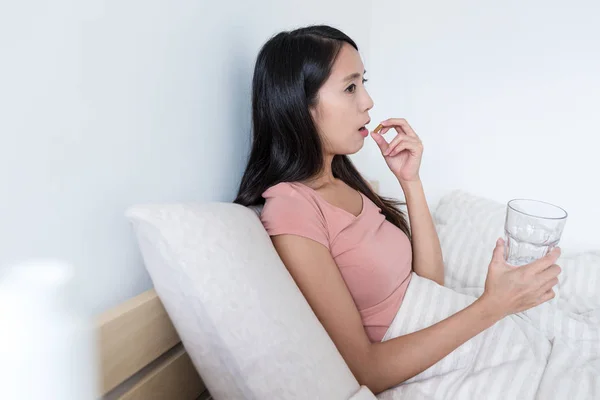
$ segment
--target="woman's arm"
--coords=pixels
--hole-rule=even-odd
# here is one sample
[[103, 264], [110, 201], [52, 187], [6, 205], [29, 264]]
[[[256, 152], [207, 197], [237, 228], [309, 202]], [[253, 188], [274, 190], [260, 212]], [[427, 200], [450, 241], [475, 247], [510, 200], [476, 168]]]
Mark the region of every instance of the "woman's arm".
[[[419, 137], [404, 118], [391, 118], [381, 122], [382, 129], [376, 134], [374, 130], [371, 135], [380, 149], [388, 166], [401, 185], [406, 198], [412, 235], [413, 257], [413, 270], [419, 275], [444, 285], [444, 268], [442, 254], [439, 241], [425, 197], [419, 174], [420, 165], [423, 152], [423, 145]], [[398, 134], [389, 144], [381, 135], [393, 128]]]
[[408, 379], [423, 371], [440, 360], [462, 344], [498, 321], [501, 316], [485, 311], [494, 308], [488, 307], [486, 299], [482, 297], [464, 310], [426, 329], [380, 343], [371, 343], [366, 334], [358, 310], [328, 249], [315, 241], [294, 235], [279, 235], [271, 237], [277, 252], [320, 321], [358, 381], [375, 393], [379, 393]]
[[404, 182], [400, 180], [400, 183], [405, 195], [410, 223], [412, 238], [413, 260], [413, 269], [418, 275], [434, 281], [441, 285], [444, 285], [444, 266], [441, 248], [439, 240], [425, 196], [421, 180]]

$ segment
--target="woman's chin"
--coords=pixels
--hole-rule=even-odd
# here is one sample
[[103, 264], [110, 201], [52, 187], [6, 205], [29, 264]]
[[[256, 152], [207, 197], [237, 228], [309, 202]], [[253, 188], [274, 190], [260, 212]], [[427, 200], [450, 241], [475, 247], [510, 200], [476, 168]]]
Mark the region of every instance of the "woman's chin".
[[364, 140], [361, 140], [361, 141], [353, 143], [348, 145], [345, 150], [342, 154], [348, 155], [357, 153], [358, 152], [364, 147]]
[[331, 153], [339, 155], [349, 155], [354, 154], [360, 151], [364, 146], [365, 142], [365, 138], [361, 136], [357, 137], [359, 138], [354, 137], [344, 142], [338, 142], [334, 148], [334, 150], [329, 150]]

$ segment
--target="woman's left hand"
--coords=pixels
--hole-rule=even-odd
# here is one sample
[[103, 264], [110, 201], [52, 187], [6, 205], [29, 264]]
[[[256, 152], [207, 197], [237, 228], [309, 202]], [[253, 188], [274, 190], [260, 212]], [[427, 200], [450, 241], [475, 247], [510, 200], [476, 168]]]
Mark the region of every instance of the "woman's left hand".
[[[388, 166], [400, 182], [416, 181], [420, 179], [419, 173], [423, 150], [423, 145], [420, 139], [405, 119], [401, 118], [392, 118], [381, 122], [382, 128], [379, 133], [371, 132], [371, 135], [379, 147]], [[393, 128], [399, 134], [389, 143], [381, 136]]]

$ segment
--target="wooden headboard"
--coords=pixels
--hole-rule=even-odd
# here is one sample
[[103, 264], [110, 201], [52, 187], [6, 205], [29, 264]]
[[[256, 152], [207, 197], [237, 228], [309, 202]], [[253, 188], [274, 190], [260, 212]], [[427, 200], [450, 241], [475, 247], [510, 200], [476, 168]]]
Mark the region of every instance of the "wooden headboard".
[[100, 392], [105, 400], [121, 399], [126, 400], [202, 400], [211, 398], [202, 381], [181, 343], [180, 339], [155, 291], [151, 289], [103, 313], [97, 320], [99, 339], [100, 371]]

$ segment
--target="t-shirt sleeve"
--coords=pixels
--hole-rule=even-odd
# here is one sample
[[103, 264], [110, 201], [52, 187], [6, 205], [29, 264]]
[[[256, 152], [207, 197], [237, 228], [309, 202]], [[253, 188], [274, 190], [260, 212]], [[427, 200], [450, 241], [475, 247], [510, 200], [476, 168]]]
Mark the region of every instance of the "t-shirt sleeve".
[[318, 206], [295, 190], [287, 186], [282, 187], [274, 187], [266, 191], [263, 195], [265, 202], [260, 218], [263, 225], [270, 236], [285, 234], [292, 234], [311, 239], [323, 245], [329, 249], [329, 236], [325, 219]]

